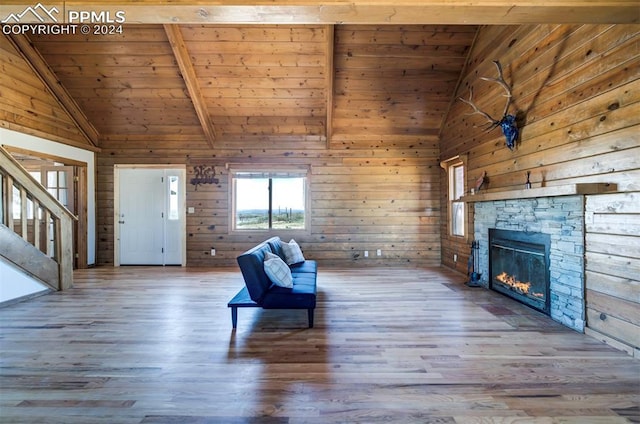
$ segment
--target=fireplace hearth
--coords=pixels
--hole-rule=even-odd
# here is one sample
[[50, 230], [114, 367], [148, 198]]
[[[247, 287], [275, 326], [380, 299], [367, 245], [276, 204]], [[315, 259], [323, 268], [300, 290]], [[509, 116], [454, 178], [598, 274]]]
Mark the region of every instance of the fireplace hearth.
[[490, 288], [542, 312], [548, 315], [550, 314], [550, 296], [549, 261], [550, 239], [549, 234], [493, 229], [489, 229], [489, 241], [490, 251], [489, 258]]

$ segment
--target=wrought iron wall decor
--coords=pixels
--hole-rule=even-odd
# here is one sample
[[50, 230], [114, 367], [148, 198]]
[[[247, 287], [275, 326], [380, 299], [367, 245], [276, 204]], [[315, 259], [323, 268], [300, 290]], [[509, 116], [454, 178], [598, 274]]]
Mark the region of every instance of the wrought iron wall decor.
[[194, 176], [191, 180], [190, 183], [195, 186], [195, 190], [197, 190], [199, 184], [218, 184], [219, 180], [216, 176], [215, 166], [202, 165], [198, 165], [193, 167]]
[[507, 99], [501, 119], [495, 119], [487, 113], [479, 109], [472, 100], [473, 94], [472, 88], [469, 89], [469, 99], [458, 98], [463, 102], [471, 106], [475, 111], [469, 115], [478, 114], [486, 118], [489, 123], [488, 131], [500, 126], [505, 137], [507, 147], [512, 151], [515, 147], [519, 134], [519, 130], [517, 125], [516, 116], [508, 113], [512, 98], [512, 92], [511, 88], [505, 81], [503, 77], [503, 70], [500, 61], [493, 61], [497, 69], [498, 73], [498, 78], [481, 77], [482, 80], [487, 81], [496, 82], [505, 90]]

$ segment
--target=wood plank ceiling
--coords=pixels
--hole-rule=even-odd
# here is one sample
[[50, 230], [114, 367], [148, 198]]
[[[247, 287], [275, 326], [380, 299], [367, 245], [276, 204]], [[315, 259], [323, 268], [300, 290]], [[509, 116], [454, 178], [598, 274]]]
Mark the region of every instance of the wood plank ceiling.
[[182, 25], [143, 24], [125, 26], [121, 35], [29, 35], [30, 44], [14, 36], [23, 51], [31, 60], [40, 56], [99, 136], [87, 141], [104, 147], [111, 140], [148, 142], [164, 140], [214, 144], [222, 142], [283, 140], [300, 141], [326, 141], [331, 137], [338, 139], [376, 135], [435, 135], [439, 132], [477, 30], [476, 26], [457, 25], [447, 26], [423, 25], [393, 26], [339, 25]]

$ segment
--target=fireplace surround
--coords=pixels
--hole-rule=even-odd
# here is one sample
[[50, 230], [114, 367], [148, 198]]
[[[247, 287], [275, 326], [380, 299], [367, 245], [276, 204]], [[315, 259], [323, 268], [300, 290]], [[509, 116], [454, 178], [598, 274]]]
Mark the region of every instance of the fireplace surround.
[[479, 244], [479, 257], [478, 270], [482, 275], [480, 284], [486, 288], [491, 288], [489, 264], [490, 247], [489, 236], [490, 230], [503, 230], [525, 234], [538, 233], [546, 235], [549, 239], [549, 256], [547, 269], [549, 280], [549, 292], [546, 300], [545, 311], [553, 319], [579, 332], [583, 332], [585, 324], [584, 269], [584, 195], [568, 195], [566, 196], [504, 199], [502, 200], [474, 201], [474, 238]]

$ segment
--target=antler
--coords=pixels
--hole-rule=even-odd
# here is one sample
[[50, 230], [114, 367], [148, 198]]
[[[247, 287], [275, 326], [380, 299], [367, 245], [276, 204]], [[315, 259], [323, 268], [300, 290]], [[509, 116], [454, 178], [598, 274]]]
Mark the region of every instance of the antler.
[[486, 81], [497, 82], [506, 92], [507, 102], [505, 105], [504, 110], [502, 116], [506, 116], [512, 99], [512, 91], [510, 86], [504, 80], [502, 67], [499, 61], [495, 60], [494, 63], [498, 71], [498, 78], [481, 77], [481, 79]]
[[469, 99], [458, 98], [463, 102], [469, 105], [473, 108], [474, 112], [469, 115], [479, 114], [487, 119], [490, 123], [492, 127], [499, 125], [501, 121], [507, 114], [511, 102], [512, 96], [511, 89], [504, 79], [501, 64], [497, 60], [493, 62], [498, 70], [499, 78], [480, 77], [483, 80], [497, 83], [504, 88], [506, 92], [507, 102], [504, 109], [501, 120], [496, 120], [487, 113], [479, 109], [472, 100], [473, 94], [472, 87], [469, 91]]
[[473, 95], [473, 91], [471, 87], [469, 90], [469, 99], [467, 100], [461, 97], [460, 96], [459, 100], [469, 105], [474, 109], [474, 113], [468, 114], [471, 115], [478, 114], [486, 118], [492, 126], [496, 126], [499, 122], [494, 119], [487, 113], [479, 109], [472, 100]]

